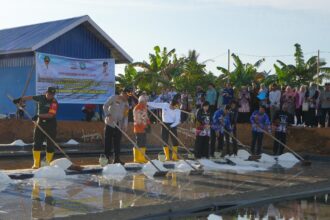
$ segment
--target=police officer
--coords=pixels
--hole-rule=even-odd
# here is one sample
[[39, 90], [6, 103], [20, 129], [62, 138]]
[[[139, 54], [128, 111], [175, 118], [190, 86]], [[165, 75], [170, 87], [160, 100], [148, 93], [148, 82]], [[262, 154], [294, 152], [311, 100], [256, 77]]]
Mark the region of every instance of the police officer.
[[131, 88], [125, 88], [120, 95], [116, 95], [110, 96], [104, 104], [103, 109], [105, 115], [104, 144], [104, 148], [106, 157], [110, 160], [114, 153], [114, 160], [110, 163], [119, 163], [124, 164], [124, 162], [120, 160], [120, 151], [121, 139], [122, 135], [119, 127], [125, 132], [127, 131], [128, 121], [128, 115], [129, 107], [128, 100], [129, 96], [133, 93]]
[[[56, 90], [54, 87], [49, 87], [44, 95], [28, 96], [24, 96], [13, 100], [13, 104], [19, 104], [25, 101], [30, 100], [37, 102], [37, 114], [34, 118], [37, 122], [40, 127], [54, 140], [56, 136], [56, 128], [57, 126], [56, 115], [58, 107], [58, 103], [54, 96], [55, 96]], [[43, 143], [46, 139], [47, 146], [46, 151], [46, 161], [48, 165], [52, 161], [54, 153], [54, 143], [36, 126], [34, 130], [34, 134], [33, 139], [34, 139], [33, 150], [33, 155], [34, 163], [32, 168], [36, 169], [40, 168], [40, 157]]]

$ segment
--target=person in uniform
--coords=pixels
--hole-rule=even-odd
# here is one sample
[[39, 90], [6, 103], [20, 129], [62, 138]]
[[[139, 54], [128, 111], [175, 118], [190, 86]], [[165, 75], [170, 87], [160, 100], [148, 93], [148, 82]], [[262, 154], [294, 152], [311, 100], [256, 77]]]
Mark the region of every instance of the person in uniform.
[[120, 128], [125, 132], [127, 131], [128, 119], [129, 106], [128, 101], [129, 96], [132, 94], [132, 90], [129, 88], [125, 88], [120, 95], [114, 95], [110, 96], [103, 106], [103, 110], [105, 115], [105, 119], [104, 142], [104, 148], [106, 157], [109, 159], [113, 156], [114, 152], [114, 158], [113, 163], [118, 163], [125, 164], [120, 159], [120, 144], [122, 135], [118, 127]]
[[133, 148], [134, 162], [135, 163], [146, 163], [147, 161], [145, 157], [146, 149], [146, 133], [150, 132], [150, 121], [148, 116], [147, 101], [147, 96], [145, 95], [141, 95], [138, 99], [138, 104], [134, 107], [133, 111], [134, 123], [134, 133], [136, 137], [136, 141], [139, 148], [140, 149]]
[[[162, 130], [162, 138], [165, 143], [168, 143], [169, 137], [170, 135], [171, 137], [172, 145], [172, 160], [177, 162], [178, 158], [177, 154], [178, 150], [178, 141], [176, 137], [177, 135], [177, 126], [180, 124], [181, 120], [181, 112], [179, 108], [180, 107], [180, 103], [174, 98], [170, 103], [147, 102], [147, 105], [152, 108], [161, 109], [162, 109], [162, 121], [163, 121], [166, 128], [163, 125]], [[171, 160], [169, 148], [168, 146], [163, 146], [165, 157], [167, 161]], [[171, 136], [169, 130], [170, 131], [176, 136], [174, 137], [171, 133]]]
[[[271, 133], [271, 125], [270, 120], [268, 116], [265, 111], [266, 111], [266, 107], [262, 105], [261, 105], [258, 110], [254, 111], [250, 118], [250, 120], [252, 127], [252, 140], [251, 149], [252, 155], [256, 155], [260, 157], [262, 149], [263, 136], [265, 129], [269, 133]], [[257, 144], [257, 149], [255, 152], [255, 148]]]
[[28, 96], [24, 96], [13, 100], [13, 104], [19, 104], [25, 101], [32, 100], [37, 102], [37, 115], [33, 119], [38, 121], [36, 122], [45, 132], [45, 133], [40, 130], [38, 126], [35, 127], [34, 132], [33, 141], [34, 139], [33, 150], [33, 155], [34, 163], [32, 168], [36, 169], [40, 168], [40, 161], [42, 146], [43, 142], [46, 140], [47, 147], [46, 148], [46, 161], [48, 165], [52, 161], [54, 154], [54, 150], [55, 144], [48, 138], [46, 134], [48, 134], [50, 138], [54, 140], [56, 136], [57, 131], [56, 130], [57, 126], [56, 115], [58, 108], [58, 103], [55, 98], [56, 88], [52, 87], [49, 87], [44, 95]]
[[[215, 132], [218, 137], [218, 150], [222, 151], [221, 156], [223, 158], [226, 154], [230, 155], [231, 154], [230, 149], [230, 135], [233, 131], [230, 117], [231, 106], [229, 105], [225, 105], [224, 109], [220, 109], [215, 112], [212, 118], [212, 128]], [[226, 150], [224, 150], [224, 139], [226, 142]]]

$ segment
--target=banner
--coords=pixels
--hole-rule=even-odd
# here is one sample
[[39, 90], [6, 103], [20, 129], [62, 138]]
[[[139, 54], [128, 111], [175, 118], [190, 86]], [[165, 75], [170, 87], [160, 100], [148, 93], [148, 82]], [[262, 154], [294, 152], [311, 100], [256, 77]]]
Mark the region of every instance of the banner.
[[71, 58], [49, 54], [43, 53], [36, 53], [36, 94], [44, 94], [49, 86], [53, 86], [57, 88], [56, 100], [57, 99], [59, 103], [84, 104], [104, 104], [108, 97], [115, 93], [115, 63], [114, 59], [81, 59]]

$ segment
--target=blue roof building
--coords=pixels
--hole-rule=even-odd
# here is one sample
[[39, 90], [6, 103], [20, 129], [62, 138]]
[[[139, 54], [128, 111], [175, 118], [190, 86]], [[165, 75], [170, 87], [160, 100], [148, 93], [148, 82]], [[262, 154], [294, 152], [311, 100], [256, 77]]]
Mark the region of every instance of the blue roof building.
[[[0, 30], [0, 95], [1, 99], [0, 106], [0, 114], [16, 113], [16, 108], [7, 97], [8, 94], [14, 97], [20, 97], [25, 91], [25, 95], [34, 95], [36, 91], [35, 56], [35, 52], [40, 52], [53, 54], [62, 56], [86, 59], [111, 58], [115, 59], [116, 64], [128, 63], [132, 62], [132, 58], [109, 36], [88, 16], [82, 16], [73, 18], [19, 27]], [[59, 104], [58, 120], [79, 120], [84, 117], [81, 111], [82, 105], [76, 104]], [[35, 106], [32, 101], [27, 104], [27, 109], [32, 116], [35, 112]]]

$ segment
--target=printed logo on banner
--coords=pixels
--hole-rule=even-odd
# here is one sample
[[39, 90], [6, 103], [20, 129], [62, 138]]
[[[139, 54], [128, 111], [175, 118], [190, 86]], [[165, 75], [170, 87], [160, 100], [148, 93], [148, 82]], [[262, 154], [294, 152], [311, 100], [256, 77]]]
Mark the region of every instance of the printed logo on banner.
[[81, 59], [71, 58], [49, 54], [41, 53], [36, 53], [36, 94], [44, 94], [48, 86], [53, 86], [57, 88], [57, 92], [56, 97], [59, 103], [88, 104], [103, 104], [107, 99], [107, 98], [115, 93], [115, 63], [114, 59]]

